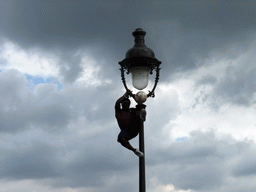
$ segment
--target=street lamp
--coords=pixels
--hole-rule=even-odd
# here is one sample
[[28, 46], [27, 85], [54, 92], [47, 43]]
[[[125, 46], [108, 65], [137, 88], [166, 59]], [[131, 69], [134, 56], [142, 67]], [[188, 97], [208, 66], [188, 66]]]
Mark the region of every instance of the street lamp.
[[154, 97], [154, 91], [157, 85], [159, 78], [159, 72], [160, 70], [159, 65], [162, 63], [156, 59], [155, 56], [154, 52], [150, 49], [144, 44], [144, 37], [147, 33], [140, 28], [138, 28], [132, 33], [135, 38], [135, 43], [134, 47], [133, 47], [126, 52], [126, 55], [124, 60], [119, 62], [119, 63], [121, 67], [121, 75], [124, 86], [126, 90], [128, 89], [126, 84], [124, 72], [126, 71], [127, 74], [132, 73], [132, 80], [133, 86], [137, 89], [141, 90], [147, 87], [149, 74], [151, 74], [152, 76], [154, 69], [156, 73], [155, 81], [155, 84], [152, 90], [151, 90], [147, 96], [150, 97]]
[[[159, 78], [159, 74], [161, 61], [157, 60], [153, 51], [147, 47], [144, 43], [144, 37], [147, 33], [140, 28], [137, 28], [132, 34], [135, 39], [135, 45], [130, 49], [126, 53], [125, 59], [119, 62], [120, 66], [122, 82], [126, 90], [129, 90], [126, 84], [125, 75], [125, 70], [127, 75], [130, 73], [132, 74], [132, 83], [134, 87], [139, 90], [142, 90], [147, 87], [148, 83], [149, 75], [152, 75], [154, 70], [156, 75], [155, 78], [155, 82], [153, 87], [151, 91], [147, 94], [141, 91], [138, 92], [135, 96], [135, 101], [139, 104], [135, 107], [140, 110], [145, 109], [146, 105], [141, 104], [145, 102], [147, 97], [155, 97], [154, 92], [158, 82]], [[145, 180], [145, 161], [144, 138], [144, 124], [142, 119], [141, 122], [141, 128], [139, 136], [139, 150], [144, 153], [144, 156], [139, 158], [139, 192], [146, 192], [145, 185], [146, 187]]]

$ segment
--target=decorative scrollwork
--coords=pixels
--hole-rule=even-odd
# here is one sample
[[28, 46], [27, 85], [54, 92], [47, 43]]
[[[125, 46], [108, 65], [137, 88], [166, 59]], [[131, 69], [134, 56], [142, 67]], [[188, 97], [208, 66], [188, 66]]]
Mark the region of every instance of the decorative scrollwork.
[[[154, 92], [158, 83], [159, 79], [160, 70], [159, 65], [153, 65], [155, 66], [151, 68], [152, 74], [155, 69], [156, 73], [155, 82], [152, 90], [148, 92], [150, 93], [147, 94], [147, 97], [151, 97], [153, 98], [155, 97], [155, 93]], [[126, 83], [125, 74], [124, 74], [126, 70], [126, 74], [129, 74], [130, 73], [126, 67], [122, 66], [121, 65], [120, 71], [121, 69], [121, 78], [124, 86], [127, 92], [128, 88]]]
[[[124, 72], [126, 70], [125, 67], [122, 66], [120, 69], [121, 71], [121, 78], [124, 86], [126, 90], [127, 92], [128, 90], [126, 83]], [[128, 75], [128, 70], [127, 73]]]
[[147, 96], [148, 97], [153, 97], [154, 98], [155, 97], [155, 93], [154, 92], [158, 83], [159, 79], [160, 70], [159, 65], [157, 65], [155, 70], [156, 72], [155, 83], [153, 89], [150, 91], [149, 92]]

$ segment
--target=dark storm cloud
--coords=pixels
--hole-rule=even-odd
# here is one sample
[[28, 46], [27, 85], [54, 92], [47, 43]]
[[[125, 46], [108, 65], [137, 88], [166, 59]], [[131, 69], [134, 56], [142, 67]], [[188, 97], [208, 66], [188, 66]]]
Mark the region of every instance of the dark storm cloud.
[[[99, 0], [90, 2], [86, 1], [59, 1], [3, 1], [2, 26], [1, 32], [2, 36], [15, 42], [24, 47], [43, 47], [47, 49], [57, 48], [65, 53], [86, 46], [91, 46], [96, 44], [105, 50], [112, 53], [115, 63], [123, 59], [126, 51], [133, 46], [133, 39], [131, 32], [138, 27], [142, 27], [149, 33], [146, 37], [146, 44], [157, 53], [156, 57], [165, 63], [165, 67], [170, 73], [180, 70], [192, 69], [198, 66], [197, 59], [207, 57], [213, 52], [225, 53], [225, 57], [236, 57], [237, 53], [228, 53], [227, 48], [231, 45], [237, 44], [245, 49], [250, 42], [256, 27], [255, 11], [256, 3], [253, 1], [159, 1], [155, 2], [141, 1], [132, 2], [122, 1], [103, 1]], [[76, 77], [80, 69], [77, 63], [70, 72], [66, 74], [68, 80]], [[163, 73], [163, 80], [168, 74]], [[70, 62], [70, 58], [65, 61]]]
[[[179, 1], [172, 1], [168, 4], [166, 0], [159, 2], [153, 2], [154, 7], [150, 10], [155, 13], [150, 15], [146, 23], [149, 25], [145, 25], [149, 30], [150, 41], [153, 41], [155, 45], [154, 50], [157, 50], [157, 55], [169, 69], [171, 69], [170, 73], [185, 70], [193, 69], [205, 63], [200, 62], [200, 59], [204, 59], [211, 56], [213, 54], [221, 58], [235, 58], [246, 50], [254, 37], [254, 33], [256, 24], [255, 15], [256, 2], [248, 1]], [[233, 45], [240, 47], [239, 50], [230, 52], [228, 48]]]
[[[101, 59], [107, 53], [111, 51], [115, 58], [114, 62], [117, 66], [118, 61], [117, 56], [122, 59], [127, 49], [133, 46], [133, 40], [131, 33], [138, 25], [136, 5], [120, 1], [100, 1], [78, 1], [74, 2], [66, 1], [17, 1], [3, 2], [3, 12], [1, 16], [1, 32], [2, 36], [24, 48], [40, 47], [46, 51], [53, 51], [60, 59], [60, 64], [61, 72], [67, 82], [73, 82], [78, 76], [81, 69], [80, 64], [82, 59], [78, 56], [75, 56], [78, 49], [82, 47], [89, 47], [92, 49], [102, 49], [106, 53], [101, 55]], [[109, 56], [103, 58], [107, 60]], [[126, 43], [129, 47], [125, 47]], [[123, 38], [125, 37], [132, 37], [130, 38]], [[129, 46], [128, 42], [131, 42]]]
[[[127, 5], [126, 1], [104, 1], [100, 0], [94, 1], [78, 1], [74, 2], [68, 1], [42, 1], [16, 1], [4, 2], [4, 5], [8, 11], [5, 11], [5, 17], [3, 17], [3, 29], [4, 35], [24, 46], [44, 46], [48, 47], [62, 45], [71, 48], [88, 43], [96, 42], [101, 39], [109, 39], [110, 41], [121, 40], [122, 38], [122, 34], [131, 27], [134, 28], [136, 15], [135, 6], [132, 4]], [[128, 10], [126, 6], [130, 7]], [[131, 18], [133, 22], [129, 21]]]
[[249, 1], [192, 1], [168, 1], [152, 2], [142, 1], [138, 2], [112, 1], [107, 1], [97, 0], [92, 2], [84, 1], [78, 1], [74, 2], [68, 1], [11, 1], [2, 3], [6, 9], [2, 15], [7, 14], [3, 19], [3, 30], [11, 37], [19, 39], [23, 43], [31, 42], [31, 44], [49, 43], [54, 44], [58, 40], [61, 44], [61, 39], [74, 45], [78, 41], [89, 41], [93, 39], [101, 38], [106, 39], [110, 38], [112, 41], [116, 38], [121, 41], [123, 33], [130, 34], [130, 31], [126, 32], [127, 29], [132, 30], [138, 26], [134, 25], [142, 24], [146, 20], [156, 19], [160, 21], [168, 19], [180, 22], [185, 29], [198, 28], [200, 34], [200, 30], [208, 30], [213, 36], [228, 37], [232, 36], [237, 33], [245, 32], [249, 29], [255, 29], [256, 20], [255, 19], [255, 2]]

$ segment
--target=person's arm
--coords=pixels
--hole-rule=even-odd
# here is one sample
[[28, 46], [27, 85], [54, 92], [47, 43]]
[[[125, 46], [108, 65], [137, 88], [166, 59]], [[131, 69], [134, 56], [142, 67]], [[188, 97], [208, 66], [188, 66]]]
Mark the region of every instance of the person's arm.
[[132, 94], [132, 91], [128, 90], [127, 93], [127, 94], [135, 100], [135, 94]]
[[121, 110], [120, 105], [127, 97], [128, 99], [128, 95], [129, 96], [127, 92], [117, 100], [115, 104], [115, 110], [117, 111]]

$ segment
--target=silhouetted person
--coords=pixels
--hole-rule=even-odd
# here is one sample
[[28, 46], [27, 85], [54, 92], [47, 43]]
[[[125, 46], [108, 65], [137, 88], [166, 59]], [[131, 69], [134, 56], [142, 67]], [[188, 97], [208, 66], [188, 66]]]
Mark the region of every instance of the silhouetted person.
[[[115, 108], [115, 116], [117, 120], [119, 126], [121, 130], [121, 132], [119, 133], [117, 141], [121, 143], [121, 145], [130, 150], [134, 152], [137, 156], [142, 157], [144, 154], [137, 149], [132, 147], [129, 141], [138, 135], [140, 131], [141, 125], [141, 119], [145, 121], [146, 112], [143, 108], [140, 112], [140, 110], [136, 108], [130, 108], [130, 100], [127, 98], [130, 96], [134, 98], [134, 96], [130, 90], [128, 90], [125, 94], [116, 101]], [[119, 106], [122, 105], [122, 107]]]

